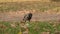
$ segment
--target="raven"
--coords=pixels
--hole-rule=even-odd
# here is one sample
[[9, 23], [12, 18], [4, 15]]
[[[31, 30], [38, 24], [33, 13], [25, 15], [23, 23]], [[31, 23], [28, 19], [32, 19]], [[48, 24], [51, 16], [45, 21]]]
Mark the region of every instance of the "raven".
[[30, 21], [32, 17], [32, 13], [29, 13], [25, 15], [23, 19], [23, 21], [27, 22], [25, 21], [27, 21], [31, 22]]

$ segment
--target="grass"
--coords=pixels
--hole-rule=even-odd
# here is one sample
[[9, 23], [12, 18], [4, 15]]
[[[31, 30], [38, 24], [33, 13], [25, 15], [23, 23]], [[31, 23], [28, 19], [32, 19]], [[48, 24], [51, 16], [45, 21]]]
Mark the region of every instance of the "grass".
[[51, 9], [53, 9], [57, 7], [60, 7], [60, 3], [57, 3], [45, 2], [33, 1], [34, 2], [30, 1], [32, 2], [27, 1], [25, 2], [7, 2], [3, 3], [5, 2], [1, 3], [0, 4], [0, 12], [4, 12], [5, 11], [6, 12], [13, 11], [26, 10], [32, 10], [30, 9], [40, 11], [45, 11]]
[[12, 23], [8, 22], [0, 22], [1, 25], [2, 23], [2, 27], [0, 24], [1, 28], [0, 26], [0, 32], [1, 30], [0, 34], [17, 34], [18, 33], [20, 28], [19, 27], [19, 26], [15, 28], [13, 26], [12, 28], [10, 24]]
[[[54, 34], [56, 31], [60, 31], [60, 24], [58, 22], [58, 25], [53, 22], [33, 22], [29, 23], [29, 34], [41, 34], [43, 32], [50, 32], [50, 34]], [[0, 22], [0, 34], [18, 34], [20, 30], [19, 22]], [[14, 24], [16, 26], [11, 26], [11, 24]], [[54, 27], [54, 25], [55, 25], [55, 26]]]

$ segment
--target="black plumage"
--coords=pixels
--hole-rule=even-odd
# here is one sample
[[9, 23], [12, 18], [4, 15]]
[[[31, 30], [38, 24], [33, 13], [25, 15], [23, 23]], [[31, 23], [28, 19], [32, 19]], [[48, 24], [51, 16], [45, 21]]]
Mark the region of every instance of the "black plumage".
[[32, 17], [32, 13], [29, 13], [25, 15], [23, 19], [23, 21], [27, 22], [25, 21], [27, 21], [31, 22], [30, 21]]

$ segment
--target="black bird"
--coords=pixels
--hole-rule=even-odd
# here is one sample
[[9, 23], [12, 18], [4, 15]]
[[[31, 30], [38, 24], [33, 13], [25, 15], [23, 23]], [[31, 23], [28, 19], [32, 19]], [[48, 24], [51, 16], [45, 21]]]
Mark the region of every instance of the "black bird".
[[23, 21], [27, 22], [25, 21], [27, 21], [31, 22], [30, 21], [32, 17], [32, 13], [29, 13], [25, 15], [23, 19]]

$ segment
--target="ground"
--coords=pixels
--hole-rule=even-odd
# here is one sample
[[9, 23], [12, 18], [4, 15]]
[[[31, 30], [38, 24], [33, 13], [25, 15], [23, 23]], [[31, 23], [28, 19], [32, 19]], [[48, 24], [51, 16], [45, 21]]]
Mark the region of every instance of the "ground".
[[[54, 21], [60, 20], [60, 12], [59, 14], [60, 10], [59, 12], [54, 12], [56, 11], [52, 12], [51, 11], [49, 12], [45, 11], [47, 12], [45, 12], [33, 11], [34, 12], [30, 11], [31, 12], [33, 13], [33, 17], [32, 17], [31, 21], [47, 21], [52, 20], [50, 21], [56, 20]], [[0, 21], [21, 21], [23, 19], [24, 15], [28, 13], [29, 11], [24, 11], [26, 10], [22, 11], [10, 12], [0, 13]]]
[[29, 24], [28, 31], [29, 29], [29, 34], [55, 34], [60, 32], [60, 2], [56, 2], [58, 3], [54, 2], [50, 3], [52, 2], [41, 2], [37, 1], [39, 2], [33, 1], [35, 2], [20, 2], [22, 3], [16, 2], [10, 2], [4, 3], [0, 3], [0, 34], [20, 34], [21, 31], [24, 31], [24, 29], [20, 27], [20, 23], [22, 20], [24, 15], [28, 13], [28, 12], [32, 12], [33, 16], [31, 20], [31, 22], [26, 22]]

